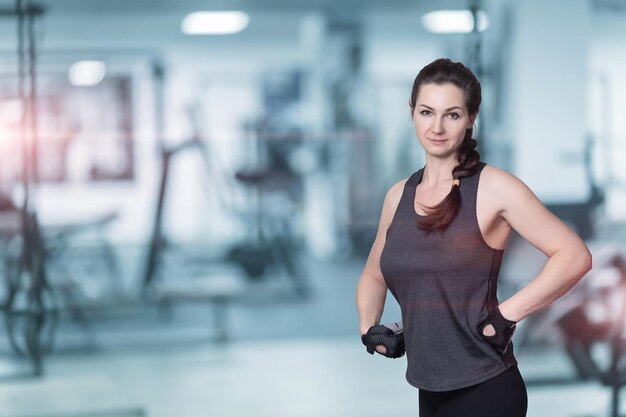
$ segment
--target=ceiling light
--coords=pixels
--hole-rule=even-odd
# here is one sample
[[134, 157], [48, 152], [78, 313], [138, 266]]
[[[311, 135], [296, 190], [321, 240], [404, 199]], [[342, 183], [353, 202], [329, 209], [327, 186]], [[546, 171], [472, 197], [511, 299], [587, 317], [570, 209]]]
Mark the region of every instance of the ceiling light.
[[183, 20], [181, 25], [181, 29], [184, 34], [191, 35], [199, 35], [208, 34], [212, 35], [231, 34], [240, 32], [248, 26], [250, 18], [246, 13], [239, 11], [229, 11], [207, 12], [194, 12], [187, 15]]
[[91, 60], [87, 61], [78, 61], [72, 65], [69, 71], [69, 79], [72, 85], [77, 86], [94, 86], [100, 83], [104, 78], [106, 71], [106, 64], [102, 61], [98, 61]]
[[[474, 28], [474, 20], [471, 11], [467, 10], [441, 10], [427, 13], [422, 17], [422, 22], [425, 28], [431, 32], [436, 33], [470, 33]], [[485, 12], [478, 10], [477, 15], [478, 24], [477, 27], [478, 31], [483, 31], [487, 29], [489, 25], [489, 19]]]

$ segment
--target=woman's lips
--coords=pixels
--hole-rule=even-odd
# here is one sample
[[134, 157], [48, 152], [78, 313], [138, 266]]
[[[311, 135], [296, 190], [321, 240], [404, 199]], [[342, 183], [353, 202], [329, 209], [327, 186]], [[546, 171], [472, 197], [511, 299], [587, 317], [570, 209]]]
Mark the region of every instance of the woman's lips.
[[430, 141], [434, 143], [439, 144], [446, 142], [446, 139], [435, 139], [429, 138]]

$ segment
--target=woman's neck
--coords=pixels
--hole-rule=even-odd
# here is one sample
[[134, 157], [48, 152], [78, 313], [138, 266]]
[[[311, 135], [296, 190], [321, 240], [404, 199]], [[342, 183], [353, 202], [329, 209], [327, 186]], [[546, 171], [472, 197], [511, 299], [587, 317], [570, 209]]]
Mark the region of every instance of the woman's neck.
[[427, 187], [431, 188], [450, 183], [453, 179], [452, 174], [453, 169], [458, 165], [458, 160], [457, 157], [445, 159], [435, 158], [427, 158], [425, 167], [421, 182]]

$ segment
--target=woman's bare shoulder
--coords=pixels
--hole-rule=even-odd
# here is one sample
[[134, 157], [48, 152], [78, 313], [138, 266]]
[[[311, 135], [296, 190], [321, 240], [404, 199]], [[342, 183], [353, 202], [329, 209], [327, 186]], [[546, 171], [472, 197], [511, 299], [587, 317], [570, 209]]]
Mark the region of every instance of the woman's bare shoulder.
[[409, 178], [405, 178], [400, 180], [395, 183], [388, 189], [386, 198], [388, 198], [392, 200], [399, 200], [400, 199], [404, 189], [404, 187]]
[[396, 182], [388, 189], [384, 202], [383, 207], [383, 211], [382, 216], [385, 224], [390, 224], [392, 219], [401, 199], [405, 184], [408, 179], [409, 178], [405, 178]]
[[487, 164], [484, 167], [481, 174], [481, 185], [484, 185], [486, 190], [496, 193], [500, 193], [510, 191], [525, 191], [529, 190], [527, 185], [521, 180], [512, 174], [495, 166]]
[[490, 165], [486, 165], [483, 169], [481, 175], [478, 189], [479, 199], [488, 206], [490, 211], [497, 213], [506, 218], [506, 213], [511, 211], [512, 207], [525, 207], [531, 201], [540, 202], [530, 188], [521, 180], [512, 174], [500, 168]]

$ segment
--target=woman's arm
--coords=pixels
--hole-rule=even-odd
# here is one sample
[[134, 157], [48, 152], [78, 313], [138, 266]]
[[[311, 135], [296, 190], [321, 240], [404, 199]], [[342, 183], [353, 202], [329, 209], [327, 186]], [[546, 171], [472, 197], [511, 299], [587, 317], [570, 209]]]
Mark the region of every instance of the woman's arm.
[[488, 173], [487, 189], [489, 197], [497, 200], [501, 215], [515, 231], [549, 258], [541, 272], [527, 285], [500, 305], [501, 314], [507, 319], [518, 321], [548, 305], [568, 292], [592, 267], [592, 257], [587, 247], [580, 237], [546, 208], [529, 188], [521, 180], [506, 172], [493, 167], [485, 167]]
[[379, 324], [383, 311], [386, 297], [387, 287], [380, 269], [380, 258], [386, 239], [387, 230], [392, 220], [402, 194], [403, 188], [406, 180], [402, 180], [392, 186], [387, 193], [384, 202], [378, 228], [377, 234], [358, 284], [356, 294], [356, 303], [359, 317], [360, 327], [360, 333], [365, 334], [370, 327]]

